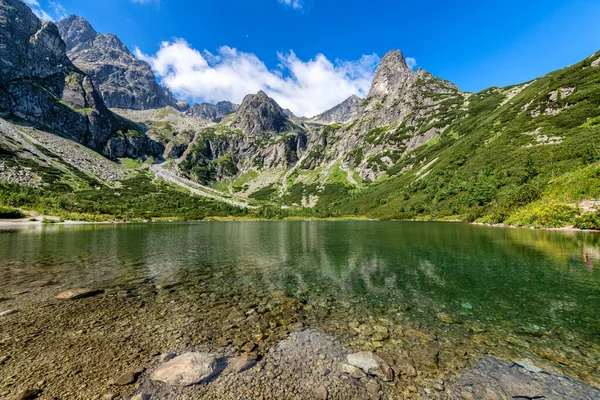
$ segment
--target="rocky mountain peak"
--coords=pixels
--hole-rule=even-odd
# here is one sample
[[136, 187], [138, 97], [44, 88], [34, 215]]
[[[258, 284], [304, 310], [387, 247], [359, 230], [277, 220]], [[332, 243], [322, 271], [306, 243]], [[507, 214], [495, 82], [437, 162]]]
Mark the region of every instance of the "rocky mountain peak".
[[263, 91], [260, 91], [256, 94], [246, 96], [241, 105], [237, 111], [232, 124], [232, 127], [240, 129], [245, 133], [251, 135], [259, 135], [270, 132], [273, 133], [281, 133], [293, 131], [296, 127], [290, 120], [286, 111]]
[[65, 42], [67, 51], [71, 51], [77, 48], [77, 47], [90, 46], [98, 35], [89, 22], [85, 19], [76, 15], [70, 15], [70, 16], [58, 22], [58, 25], [61, 36]]
[[1, 0], [0, 5], [0, 24], [2, 29], [0, 33], [0, 80], [4, 81], [17, 78], [45, 77], [66, 71], [73, 66], [65, 54], [65, 44], [60, 38], [57, 28], [53, 23], [39, 20], [27, 5], [20, 1], [15, 0], [9, 1]]
[[232, 103], [228, 101], [222, 101], [215, 104], [205, 103], [195, 104], [185, 113], [194, 118], [211, 121], [217, 123], [221, 121], [225, 115], [235, 112], [239, 107], [239, 105]]
[[408, 86], [413, 84], [418, 78], [418, 74], [408, 67], [402, 51], [394, 50], [387, 53], [382, 59], [375, 73], [373, 81], [368, 97], [383, 97], [393, 92], [401, 91]]
[[[78, 142], [110, 156], [120, 157], [127, 153], [139, 155], [138, 151], [142, 146], [132, 145], [124, 133], [132, 127], [131, 123], [115, 116], [108, 110], [90, 78], [73, 65], [65, 52], [66, 46], [59, 33], [59, 29], [52, 22], [44, 22], [37, 18], [26, 4], [19, 0], [0, 0], [0, 87], [0, 117], [16, 117], [37, 127], [62, 134]], [[141, 136], [135, 140], [145, 145], [149, 142], [146, 137]], [[116, 137], [118, 130], [123, 134]]]
[[100, 34], [82, 17], [72, 15], [56, 24], [67, 46], [67, 55], [76, 66], [90, 76], [94, 84], [99, 90], [107, 106], [111, 108], [121, 108], [141, 110], [171, 106], [179, 110], [187, 109], [187, 105], [183, 105], [175, 99], [167, 89], [159, 85], [148, 63], [136, 58], [115, 34]]
[[310, 119], [316, 122], [328, 124], [339, 123], [345, 123], [357, 118], [360, 113], [360, 107], [361, 99], [356, 95], [352, 95], [341, 103], [334, 107]]

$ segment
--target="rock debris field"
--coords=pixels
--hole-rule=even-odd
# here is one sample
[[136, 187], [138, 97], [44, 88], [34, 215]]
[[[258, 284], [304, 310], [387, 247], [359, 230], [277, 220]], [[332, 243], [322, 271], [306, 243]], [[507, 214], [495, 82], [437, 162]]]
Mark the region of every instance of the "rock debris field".
[[0, 398], [7, 399], [445, 399], [599, 399], [597, 367], [599, 348], [588, 348], [586, 357], [579, 358], [563, 349], [552, 349], [535, 334], [501, 340], [493, 333], [460, 323], [448, 315], [436, 315], [427, 326], [415, 322], [407, 309], [395, 309], [392, 314], [370, 314], [358, 304], [349, 305], [330, 299], [313, 298], [310, 294], [262, 291], [243, 286], [225, 289], [218, 276], [196, 276], [184, 282], [156, 282], [141, 276], [118, 280], [98, 279], [93, 286], [81, 287], [61, 281], [60, 271], [19, 270], [9, 266], [0, 268], [0, 354]]

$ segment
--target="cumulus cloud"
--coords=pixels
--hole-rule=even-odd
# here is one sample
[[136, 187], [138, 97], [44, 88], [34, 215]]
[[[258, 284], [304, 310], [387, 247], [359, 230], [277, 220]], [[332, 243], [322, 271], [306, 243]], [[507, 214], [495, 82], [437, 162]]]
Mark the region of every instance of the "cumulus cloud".
[[303, 0], [278, 0], [280, 3], [295, 9], [302, 9], [304, 4], [303, 5]]
[[364, 97], [368, 94], [374, 71], [380, 59], [375, 55], [365, 55], [357, 61], [331, 61], [321, 53], [309, 61], [300, 60], [293, 51], [286, 54], [278, 53], [279, 65], [274, 69], [270, 69], [254, 54], [241, 52], [234, 48], [223, 46], [214, 54], [205, 50], [201, 52], [193, 48], [184, 39], [178, 39], [171, 42], [163, 42], [155, 55], [144, 54], [136, 47], [134, 51], [137, 57], [148, 62], [163, 84], [180, 98], [190, 101], [201, 101], [214, 102], [225, 100], [240, 103], [246, 95], [263, 90], [283, 107], [288, 108], [300, 116], [313, 116], [334, 106], [354, 94]]
[[407, 57], [406, 59], [406, 63], [409, 68], [413, 69], [418, 65], [416, 59], [411, 57]]
[[29, 6], [35, 15], [39, 18], [46, 21], [54, 21], [62, 19], [66, 17], [67, 15], [66, 9], [60, 4], [54, 1], [47, 2], [49, 7], [50, 7], [51, 11], [47, 11], [43, 8], [38, 0], [24, 0], [25, 4]]

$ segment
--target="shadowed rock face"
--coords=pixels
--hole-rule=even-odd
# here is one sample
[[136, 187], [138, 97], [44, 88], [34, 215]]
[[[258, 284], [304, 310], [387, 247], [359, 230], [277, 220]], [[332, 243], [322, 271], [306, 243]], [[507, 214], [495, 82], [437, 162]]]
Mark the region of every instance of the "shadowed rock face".
[[256, 94], [246, 96], [238, 110], [233, 121], [232, 127], [240, 129], [246, 134], [255, 136], [267, 133], [279, 133], [290, 132], [296, 130], [296, 126], [291, 122], [286, 111], [280, 107], [277, 103], [262, 91]]
[[[0, 5], [0, 42], [7, 45], [0, 47], [0, 116], [18, 118], [41, 128], [60, 133], [78, 142], [110, 156], [138, 155], [146, 151], [150, 141], [144, 136], [140, 146], [133, 145], [125, 133], [134, 125], [124, 119], [117, 117], [108, 110], [90, 78], [73, 65], [65, 53], [66, 45], [59, 35], [59, 31], [53, 23], [42, 21], [35, 16], [28, 6], [18, 0], [1, 0]], [[118, 154], [112, 151], [117, 143], [121, 144], [115, 147], [124, 150]]]
[[220, 122], [225, 115], [235, 112], [240, 106], [232, 103], [228, 101], [223, 101], [216, 104], [205, 103], [195, 104], [185, 113], [188, 115], [195, 118], [211, 121], [216, 123]]
[[149, 64], [136, 58], [120, 40], [114, 34], [101, 34], [96, 32], [86, 19], [72, 15], [57, 24], [60, 33], [66, 44], [67, 55], [76, 66], [90, 76], [92, 80], [102, 94], [105, 104], [111, 108], [121, 108], [141, 110], [171, 106], [180, 110], [187, 109], [187, 104], [177, 101], [168, 90], [158, 84]]

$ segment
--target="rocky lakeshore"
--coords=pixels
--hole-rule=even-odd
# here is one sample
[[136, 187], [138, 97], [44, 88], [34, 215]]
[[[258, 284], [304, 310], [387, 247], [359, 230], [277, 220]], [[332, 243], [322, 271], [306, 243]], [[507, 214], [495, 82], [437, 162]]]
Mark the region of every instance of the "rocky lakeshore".
[[[431, 316], [408, 304], [385, 305], [364, 302], [359, 298], [341, 300], [300, 290], [293, 292], [260, 289], [241, 281], [233, 286], [228, 276], [238, 274], [238, 265], [216, 271], [206, 268], [177, 280], [161, 280], [133, 274], [117, 278], [108, 272], [90, 274], [43, 267], [27, 268], [9, 263], [0, 267], [0, 398], [14, 399], [276, 399], [480, 399], [541, 398], [598, 399], [600, 347], [567, 332], [501, 325], [496, 329], [461, 320], [461, 316], [443, 312]], [[469, 312], [469, 304], [464, 304], [465, 313]]]

